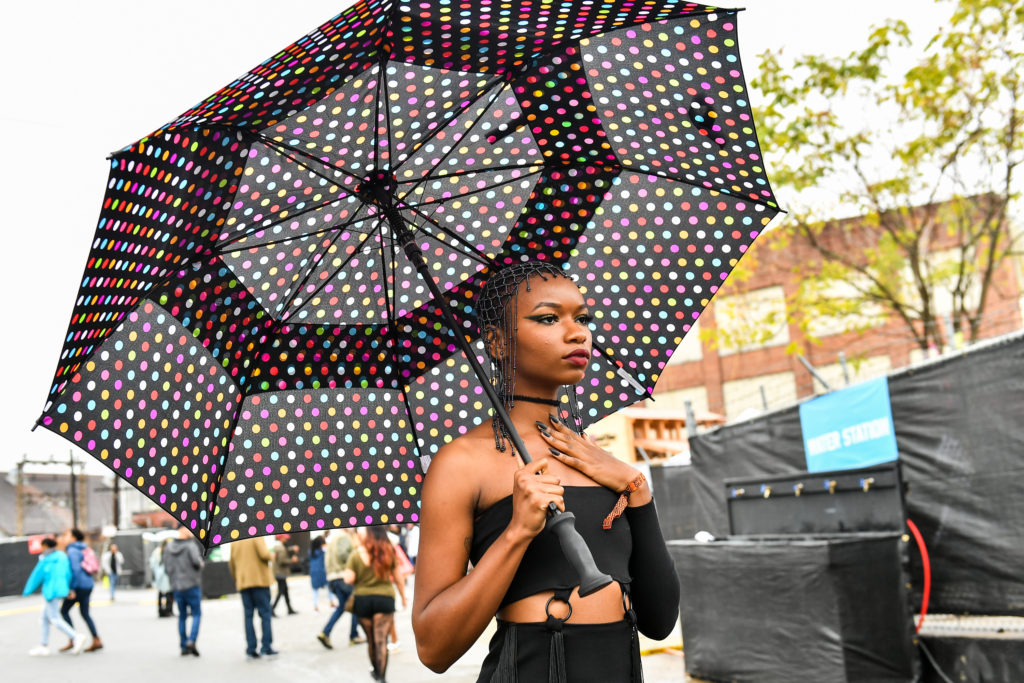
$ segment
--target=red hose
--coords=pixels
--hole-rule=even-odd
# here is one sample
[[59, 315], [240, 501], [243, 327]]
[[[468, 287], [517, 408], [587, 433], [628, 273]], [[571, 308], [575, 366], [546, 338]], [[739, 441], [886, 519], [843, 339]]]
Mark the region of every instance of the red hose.
[[931, 583], [931, 573], [929, 556], [922, 536], [916, 525], [909, 518], [905, 521], [916, 541], [922, 560], [924, 579], [921, 610], [918, 622], [915, 629], [915, 633], [919, 632], [923, 624], [927, 611], [930, 593]]

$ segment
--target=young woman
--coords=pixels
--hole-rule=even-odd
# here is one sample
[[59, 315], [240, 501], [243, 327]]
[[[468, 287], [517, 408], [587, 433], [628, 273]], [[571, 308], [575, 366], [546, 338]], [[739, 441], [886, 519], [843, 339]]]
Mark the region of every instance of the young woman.
[[399, 571], [397, 555], [385, 529], [378, 527], [370, 527], [359, 530], [359, 548], [349, 556], [343, 578], [346, 583], [354, 586], [353, 611], [367, 636], [368, 651], [374, 680], [385, 681], [388, 654], [387, 641], [392, 626], [395, 609], [395, 588], [397, 588], [404, 608], [407, 604], [404, 588], [404, 578]]
[[[312, 606], [314, 611], [318, 613], [318, 602], [319, 594], [321, 589], [326, 589], [328, 584], [326, 570], [324, 547], [326, 543], [324, 536], [317, 536], [311, 540], [310, 549], [309, 572], [312, 588]], [[333, 597], [330, 591], [326, 591], [329, 598]]]
[[[582, 381], [592, 352], [589, 310], [577, 286], [561, 269], [536, 261], [503, 268], [490, 277], [477, 306], [495, 385], [534, 462], [524, 466], [500, 422], [483, 423], [440, 449], [428, 469], [421, 500], [421, 532], [412, 617], [420, 659], [435, 672], [445, 672], [474, 642], [496, 614], [499, 623], [478, 681], [641, 681], [637, 629], [653, 638], [666, 638], [678, 618], [679, 583], [661, 535], [651, 493], [641, 473], [580, 434], [578, 416], [560, 414], [559, 390]], [[575, 527], [587, 542], [599, 568], [616, 581], [583, 598], [578, 595], [578, 580], [552, 532], [545, 529], [549, 502], [576, 514]]]

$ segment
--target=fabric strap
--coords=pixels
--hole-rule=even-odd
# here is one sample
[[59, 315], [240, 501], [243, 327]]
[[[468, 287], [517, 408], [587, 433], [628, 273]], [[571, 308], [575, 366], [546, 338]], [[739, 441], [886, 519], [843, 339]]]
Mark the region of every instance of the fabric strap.
[[628, 501], [628, 495], [624, 491], [619, 497], [610, 513], [605, 517], [602, 523], [602, 528], [605, 530], [611, 530], [614, 520], [621, 516], [624, 510], [626, 509]]

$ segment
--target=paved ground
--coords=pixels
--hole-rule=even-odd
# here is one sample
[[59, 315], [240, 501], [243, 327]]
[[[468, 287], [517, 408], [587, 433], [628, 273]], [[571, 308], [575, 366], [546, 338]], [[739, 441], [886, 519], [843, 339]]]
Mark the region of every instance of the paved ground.
[[[187, 683], [190, 679], [253, 682], [295, 680], [305, 683], [371, 682], [365, 645], [348, 646], [348, 613], [334, 630], [335, 650], [326, 650], [315, 638], [329, 614], [322, 605], [320, 614], [312, 611], [308, 578], [295, 578], [289, 583], [298, 615], [277, 617], [273, 622], [275, 647], [282, 655], [271, 660], [246, 660], [241, 603], [237, 594], [204, 602], [199, 644], [200, 658], [179, 655], [176, 618], [158, 618], [153, 590], [120, 590], [115, 603], [108, 602], [101, 588], [94, 595], [92, 614], [105, 645], [104, 649], [75, 657], [66, 653], [39, 658], [27, 656], [28, 650], [39, 643], [41, 597], [0, 599], [0, 679], [13, 683], [22, 681], [71, 680], [72, 676], [99, 683], [133, 682], [158, 683]], [[415, 652], [409, 609], [396, 614], [401, 649], [389, 661], [388, 680], [394, 683], [437, 682], [468, 683], [474, 680], [485, 653], [490, 630], [444, 675], [434, 674], [419, 662]], [[645, 680], [649, 683], [677, 683], [684, 679], [679, 629], [665, 641], [642, 640]], [[64, 645], [65, 637], [53, 630], [50, 647]], [[85, 625], [76, 617], [76, 627]]]

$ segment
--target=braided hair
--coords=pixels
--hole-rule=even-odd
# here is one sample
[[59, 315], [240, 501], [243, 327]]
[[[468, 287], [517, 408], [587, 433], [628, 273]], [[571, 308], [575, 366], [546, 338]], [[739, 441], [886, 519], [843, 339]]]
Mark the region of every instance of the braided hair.
[[[481, 292], [477, 306], [477, 317], [485, 342], [484, 346], [491, 365], [491, 383], [506, 409], [511, 409], [515, 403], [516, 342], [518, 314], [518, 302], [516, 295], [522, 283], [526, 282], [526, 290], [530, 292], [530, 280], [535, 277], [545, 281], [557, 276], [572, 281], [572, 277], [563, 269], [551, 263], [532, 260], [519, 262], [500, 267], [489, 276]], [[497, 451], [506, 452], [506, 442], [511, 443], [507, 425], [494, 413], [491, 419]], [[578, 433], [582, 433], [582, 420], [574, 389], [564, 387], [572, 426]], [[501, 334], [501, 344], [496, 343], [497, 334]]]

